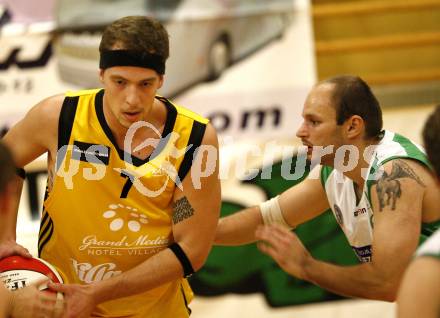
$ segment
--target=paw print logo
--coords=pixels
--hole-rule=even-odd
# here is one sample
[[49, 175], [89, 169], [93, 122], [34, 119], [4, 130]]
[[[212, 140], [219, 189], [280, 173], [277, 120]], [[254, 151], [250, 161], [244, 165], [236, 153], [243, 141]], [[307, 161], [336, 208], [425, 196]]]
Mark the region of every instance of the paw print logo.
[[108, 210], [103, 213], [103, 217], [106, 219], [112, 219], [109, 225], [110, 231], [116, 232], [120, 230], [124, 227], [125, 221], [118, 213], [118, 210], [126, 210], [122, 212], [127, 213], [127, 219], [129, 219], [127, 223], [127, 227], [130, 231], [134, 232], [138, 232], [143, 224], [147, 224], [148, 220], [146, 216], [142, 214], [138, 213], [138, 210], [129, 206], [125, 206], [121, 204], [110, 204]]

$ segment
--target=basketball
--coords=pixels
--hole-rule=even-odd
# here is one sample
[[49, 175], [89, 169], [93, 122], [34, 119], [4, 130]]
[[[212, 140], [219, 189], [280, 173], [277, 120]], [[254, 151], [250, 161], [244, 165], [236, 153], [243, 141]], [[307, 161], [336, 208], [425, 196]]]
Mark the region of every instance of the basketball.
[[[25, 287], [42, 278], [48, 277], [53, 283], [63, 283], [63, 279], [54, 267], [47, 262], [39, 258], [27, 258], [19, 256], [11, 256], [0, 260], [0, 279], [7, 288], [12, 291], [21, 288]], [[43, 285], [39, 287], [41, 291], [47, 289], [47, 285]]]

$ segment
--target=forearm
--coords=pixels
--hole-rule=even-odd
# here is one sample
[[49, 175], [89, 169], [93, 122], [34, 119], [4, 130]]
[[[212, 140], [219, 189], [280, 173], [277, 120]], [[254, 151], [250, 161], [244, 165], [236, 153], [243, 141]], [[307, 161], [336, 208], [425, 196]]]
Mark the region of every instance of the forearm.
[[15, 241], [16, 239], [16, 232], [17, 214], [15, 213], [7, 213], [2, 216], [2, 218], [5, 223], [4, 231], [0, 236], [0, 242], [11, 241]]
[[252, 243], [256, 241], [255, 232], [258, 226], [262, 224], [263, 222], [260, 211], [258, 206], [253, 206], [255, 207], [248, 208], [242, 211], [220, 219], [218, 225], [214, 242], [215, 245], [242, 245]]
[[96, 302], [100, 303], [114, 299], [128, 296], [147, 291], [169, 282], [183, 277], [183, 271], [182, 266], [172, 251], [168, 247], [134, 268], [127, 271], [122, 274], [95, 284], [91, 285]]
[[16, 228], [18, 211], [20, 199], [21, 194], [23, 185], [23, 179], [17, 176], [13, 183], [11, 184], [12, 190], [10, 193], [10, 198], [8, 208], [7, 206], [8, 211], [2, 211], [1, 220], [5, 224], [3, 233], [0, 233], [0, 242], [10, 240], [16, 241]]
[[320, 261], [311, 258], [304, 267], [304, 279], [309, 281], [323, 288], [344, 296], [389, 301], [394, 301], [395, 299], [399, 281], [394, 278], [388, 278], [370, 263], [351, 266], [340, 266]]

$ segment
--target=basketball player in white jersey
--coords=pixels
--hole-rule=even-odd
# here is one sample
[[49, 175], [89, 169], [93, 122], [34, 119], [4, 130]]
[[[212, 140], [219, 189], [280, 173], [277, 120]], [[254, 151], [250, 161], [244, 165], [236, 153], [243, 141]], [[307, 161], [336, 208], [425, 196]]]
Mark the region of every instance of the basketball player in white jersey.
[[[271, 200], [221, 219], [219, 223], [215, 243], [221, 245], [239, 245], [261, 240], [259, 247], [261, 251], [271, 256], [287, 273], [344, 296], [394, 301], [402, 275], [418, 244], [422, 226], [427, 236], [432, 233], [440, 216], [440, 195], [429, 169], [427, 159], [420, 147], [401, 135], [382, 130], [382, 113], [378, 102], [367, 84], [360, 77], [348, 76], [339, 76], [321, 82], [314, 86], [306, 99], [302, 114], [304, 120], [297, 132], [297, 136], [307, 148], [307, 159], [321, 164], [313, 169], [306, 180], [294, 186]], [[320, 215], [330, 208], [361, 264], [351, 266], [340, 266], [324, 262], [312, 257], [291, 229]]]
[[[440, 317], [440, 230], [437, 230], [417, 251], [414, 259], [411, 263], [406, 272], [399, 291], [398, 302], [398, 318], [420, 317], [427, 318], [435, 318]], [[428, 157], [434, 169], [437, 180], [440, 180], [440, 106], [437, 106], [436, 110], [431, 114], [424, 126], [423, 135], [424, 143]]]

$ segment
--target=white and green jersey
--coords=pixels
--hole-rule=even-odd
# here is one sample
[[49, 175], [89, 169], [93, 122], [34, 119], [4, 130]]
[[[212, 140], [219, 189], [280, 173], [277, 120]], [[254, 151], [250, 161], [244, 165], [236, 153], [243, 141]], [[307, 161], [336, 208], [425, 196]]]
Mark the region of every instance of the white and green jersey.
[[[370, 193], [371, 187], [376, 179], [380, 167], [390, 160], [398, 158], [408, 158], [416, 160], [429, 167], [428, 161], [422, 147], [414, 143], [408, 139], [396, 133], [388, 131], [383, 131], [383, 137], [379, 143], [375, 148], [367, 171], [362, 196], [357, 203], [354, 185], [352, 180], [343, 175], [343, 173], [329, 166], [322, 166], [321, 171], [321, 180], [326, 192], [329, 204], [337, 221], [341, 227], [358, 258], [362, 262], [370, 262], [372, 257], [373, 227], [373, 212], [370, 197]], [[399, 197], [401, 193], [389, 193], [391, 199]]]
[[420, 246], [416, 253], [416, 256], [428, 256], [435, 257], [439, 259], [440, 259], [440, 229], [439, 229], [427, 240]]

